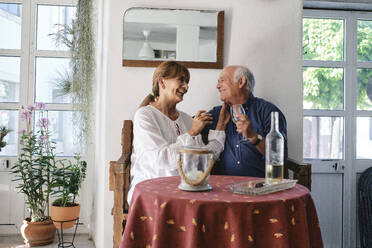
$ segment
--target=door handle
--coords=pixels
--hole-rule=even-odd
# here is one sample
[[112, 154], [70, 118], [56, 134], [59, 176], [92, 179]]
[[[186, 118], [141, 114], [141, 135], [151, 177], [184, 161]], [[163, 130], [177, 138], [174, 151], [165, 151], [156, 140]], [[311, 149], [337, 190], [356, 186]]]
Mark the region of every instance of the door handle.
[[340, 164], [341, 163], [337, 162], [333, 164], [332, 167], [335, 171], [343, 171], [345, 167], [344, 165], [340, 165]]
[[0, 160], [0, 167], [3, 169], [9, 169], [10, 167], [10, 163], [9, 159], [3, 159], [5, 160]]

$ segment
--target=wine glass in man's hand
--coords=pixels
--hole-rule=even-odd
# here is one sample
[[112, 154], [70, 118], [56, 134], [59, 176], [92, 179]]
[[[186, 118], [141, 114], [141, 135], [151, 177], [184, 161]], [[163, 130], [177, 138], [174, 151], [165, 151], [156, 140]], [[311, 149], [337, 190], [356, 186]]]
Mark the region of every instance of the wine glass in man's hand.
[[238, 115], [242, 114], [245, 115], [245, 111], [242, 105], [243, 104], [235, 104], [230, 106], [230, 110], [232, 121], [236, 124], [237, 121], [239, 121], [239, 119]]
[[[236, 105], [231, 105], [230, 108], [231, 117], [232, 121], [236, 124], [240, 119], [239, 120], [239, 115], [244, 115], [246, 114], [244, 108], [242, 104], [234, 104]], [[247, 140], [243, 135], [243, 138], [239, 140], [241, 141], [245, 141]]]

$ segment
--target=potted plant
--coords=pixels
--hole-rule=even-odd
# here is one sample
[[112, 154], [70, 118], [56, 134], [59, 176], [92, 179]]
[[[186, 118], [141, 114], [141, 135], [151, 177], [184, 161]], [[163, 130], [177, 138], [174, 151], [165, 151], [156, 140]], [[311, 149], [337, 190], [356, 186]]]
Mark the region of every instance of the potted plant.
[[[18, 182], [17, 187], [21, 193], [25, 194], [25, 203], [30, 214], [30, 217], [26, 218], [21, 227], [21, 231], [25, 244], [32, 246], [44, 245], [53, 242], [56, 230], [49, 216], [49, 208], [48, 210], [50, 191], [51, 193], [52, 173], [54, 165], [54, 147], [49, 139], [47, 112], [45, 109], [45, 105], [37, 102], [36, 106], [28, 106], [25, 110], [22, 106], [21, 117], [26, 123], [26, 129], [21, 132], [20, 143], [20, 153], [17, 161], [10, 171], [15, 175], [14, 181]], [[32, 120], [36, 109], [38, 110], [39, 118], [36, 129], [32, 129]]]
[[79, 155], [74, 155], [74, 162], [67, 160], [62, 160], [58, 161], [59, 166], [57, 166], [53, 172], [52, 194], [58, 197], [53, 203], [51, 207], [51, 217], [54, 222], [55, 226], [59, 229], [64, 229], [71, 228], [74, 224], [79, 215], [80, 209], [80, 204], [76, 203], [75, 201], [81, 187], [82, 183], [86, 177], [86, 173], [87, 165], [85, 161], [83, 161]]

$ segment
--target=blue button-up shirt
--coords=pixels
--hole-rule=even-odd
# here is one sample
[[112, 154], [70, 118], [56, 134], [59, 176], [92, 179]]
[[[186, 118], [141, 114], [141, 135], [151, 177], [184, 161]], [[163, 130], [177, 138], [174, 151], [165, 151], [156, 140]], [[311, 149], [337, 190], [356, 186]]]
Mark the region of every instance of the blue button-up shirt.
[[[237, 131], [236, 125], [230, 120], [225, 130], [226, 136], [224, 151], [221, 154], [219, 160], [218, 168], [215, 168], [217, 173], [221, 174], [242, 176], [265, 177], [265, 156], [259, 152], [255, 146], [248, 141], [242, 141], [243, 137]], [[270, 132], [271, 124], [271, 112], [275, 111], [279, 112], [279, 129], [285, 140], [285, 158], [287, 158], [287, 140], [286, 121], [284, 116], [280, 110], [273, 104], [260, 98], [255, 97], [252, 93], [243, 105], [247, 116], [251, 123], [253, 130], [264, 137]], [[213, 124], [205, 127], [202, 134], [207, 134], [210, 129], [215, 129], [218, 121], [220, 111], [222, 106], [218, 106], [209, 111], [213, 117]]]

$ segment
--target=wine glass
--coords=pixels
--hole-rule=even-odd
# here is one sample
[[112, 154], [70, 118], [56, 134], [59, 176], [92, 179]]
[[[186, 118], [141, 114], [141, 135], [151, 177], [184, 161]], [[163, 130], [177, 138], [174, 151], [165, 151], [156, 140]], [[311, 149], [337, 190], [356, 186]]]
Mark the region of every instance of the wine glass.
[[[236, 116], [240, 114], [245, 115], [245, 111], [243, 105], [241, 104], [230, 105], [230, 112], [232, 121], [236, 124], [240, 119], [238, 118], [240, 117]], [[243, 138], [239, 140], [241, 141], [245, 141], [247, 140], [243, 135]]]
[[243, 104], [234, 104], [236, 105], [231, 105], [230, 108], [230, 112], [232, 120], [236, 125], [236, 122], [239, 121], [239, 117], [237, 115], [241, 114], [245, 115], [245, 111], [242, 105]]

